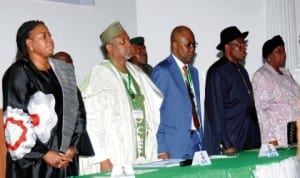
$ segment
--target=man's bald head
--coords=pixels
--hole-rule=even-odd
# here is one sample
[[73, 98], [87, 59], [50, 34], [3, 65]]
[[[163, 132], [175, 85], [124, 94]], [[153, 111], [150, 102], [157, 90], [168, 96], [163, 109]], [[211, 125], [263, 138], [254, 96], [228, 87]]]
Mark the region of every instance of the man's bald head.
[[61, 51], [59, 52], [57, 52], [57, 53], [53, 55], [53, 58], [64, 61], [64, 62], [68, 63], [73, 64], [73, 62], [72, 58], [68, 53]]
[[195, 37], [191, 29], [186, 26], [178, 26], [174, 28], [171, 34], [170, 40], [171, 42], [171, 50], [173, 55], [174, 55], [185, 64], [192, 63], [195, 55], [195, 49], [197, 45], [196, 40], [195, 42]]
[[186, 26], [180, 25], [182, 26], [178, 26], [173, 29], [171, 35], [171, 43], [177, 41], [183, 34], [184, 33], [191, 33], [193, 34], [192, 30]]

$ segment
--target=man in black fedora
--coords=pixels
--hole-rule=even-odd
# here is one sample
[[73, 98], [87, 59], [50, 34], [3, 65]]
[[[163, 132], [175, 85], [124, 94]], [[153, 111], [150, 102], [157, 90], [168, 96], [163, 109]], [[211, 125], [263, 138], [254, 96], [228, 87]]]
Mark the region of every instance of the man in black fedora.
[[260, 147], [261, 143], [260, 138], [260, 133], [253, 96], [252, 88], [247, 71], [240, 63], [244, 61], [247, 54], [247, 45], [245, 39], [248, 35], [248, 31], [242, 33], [236, 26], [226, 27], [221, 33], [220, 38], [220, 42], [217, 46], [217, 49], [223, 52], [223, 56], [210, 67], [207, 73], [206, 81], [205, 96], [205, 138], [206, 148], [209, 154], [230, 153], [242, 150], [256, 148]]

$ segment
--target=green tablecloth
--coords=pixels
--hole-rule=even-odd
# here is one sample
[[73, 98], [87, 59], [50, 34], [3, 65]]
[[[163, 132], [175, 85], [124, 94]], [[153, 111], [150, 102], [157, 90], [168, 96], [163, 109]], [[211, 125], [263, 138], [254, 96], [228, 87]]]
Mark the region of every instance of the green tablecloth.
[[[279, 162], [289, 157], [296, 155], [296, 148], [286, 148], [282, 149], [278, 149], [279, 156], [270, 158], [266, 157], [258, 157], [258, 150], [244, 151], [239, 153], [239, 155], [235, 158], [213, 159], [211, 160], [212, 164], [207, 166], [189, 166], [183, 167], [175, 166], [177, 167], [157, 168], [138, 168], [134, 169], [136, 178], [196, 178], [194, 177], [201, 178], [250, 178], [254, 177], [253, 172], [256, 165], [270, 164], [271, 163]], [[110, 177], [110, 173], [97, 173], [99, 174], [94, 174], [82, 176], [78, 176], [77, 178], [93, 178], [100, 177], [98, 178]]]

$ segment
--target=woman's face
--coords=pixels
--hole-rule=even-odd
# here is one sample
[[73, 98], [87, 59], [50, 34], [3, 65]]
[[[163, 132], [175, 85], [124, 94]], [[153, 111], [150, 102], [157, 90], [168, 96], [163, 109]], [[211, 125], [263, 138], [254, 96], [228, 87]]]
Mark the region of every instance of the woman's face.
[[50, 33], [45, 25], [41, 24], [39, 24], [31, 31], [29, 37], [26, 41], [27, 49], [29, 56], [38, 56], [43, 58], [47, 58], [51, 55], [52, 55], [54, 48], [54, 43]]
[[279, 45], [281, 46], [277, 46], [268, 57], [268, 59], [267, 59], [270, 64], [275, 68], [277, 68], [282, 67], [285, 63], [286, 58], [286, 54], [285, 49], [283, 45]]

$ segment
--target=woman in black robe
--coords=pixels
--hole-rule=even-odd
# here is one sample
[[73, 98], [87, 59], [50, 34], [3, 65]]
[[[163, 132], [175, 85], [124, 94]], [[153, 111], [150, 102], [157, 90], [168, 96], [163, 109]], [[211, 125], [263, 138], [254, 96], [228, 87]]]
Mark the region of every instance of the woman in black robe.
[[77, 88], [73, 65], [49, 58], [53, 54], [54, 42], [48, 29], [42, 21], [27, 21], [18, 29], [16, 41], [18, 49], [15, 62], [11, 65], [5, 73], [3, 79], [3, 100], [5, 139], [8, 150], [7, 159], [7, 178], [60, 178], [78, 175], [78, 155], [94, 155], [93, 150], [88, 136], [86, 130], [86, 121], [85, 110], [79, 90]]

